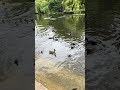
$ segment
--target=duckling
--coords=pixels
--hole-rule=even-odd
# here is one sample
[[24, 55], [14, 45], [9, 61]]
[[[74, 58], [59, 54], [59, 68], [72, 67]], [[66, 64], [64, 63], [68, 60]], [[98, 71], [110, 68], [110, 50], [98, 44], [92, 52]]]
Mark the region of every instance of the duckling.
[[35, 31], [35, 28], [31, 29], [34, 31]]
[[5, 20], [1, 20], [3, 21], [1, 22], [5, 24]]
[[17, 59], [14, 61], [14, 65], [15, 63], [18, 67], [19, 64], [17, 63], [19, 63]]
[[57, 56], [56, 55], [55, 50], [56, 52], [55, 48], [54, 51], [49, 51], [49, 54]]
[[71, 49], [74, 49], [74, 46], [71, 46]]
[[75, 43], [71, 43], [71, 45], [75, 45]]
[[77, 90], [77, 88], [73, 88], [72, 90]]
[[86, 49], [86, 53], [87, 55], [92, 53], [93, 51], [90, 49]]
[[58, 38], [57, 37], [53, 37], [53, 40], [58, 41]]
[[41, 54], [43, 54], [43, 51], [41, 51]]
[[97, 42], [91, 40], [89, 41], [86, 37], [86, 44], [97, 45]]
[[69, 54], [68, 57], [71, 57], [73, 55]]

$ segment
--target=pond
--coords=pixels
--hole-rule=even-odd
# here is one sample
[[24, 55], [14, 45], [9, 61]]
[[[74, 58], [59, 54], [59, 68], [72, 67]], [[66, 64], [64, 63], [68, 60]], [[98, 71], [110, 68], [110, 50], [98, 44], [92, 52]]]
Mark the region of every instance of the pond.
[[58, 15], [46, 16], [42, 16], [36, 15], [36, 19], [35, 36], [35, 61], [35, 67], [36, 79], [50, 90], [71, 90], [75, 88], [77, 88], [77, 90], [84, 90], [85, 82], [85, 45], [84, 47], [85, 41], [85, 30], [84, 15], [79, 15], [75, 14], [77, 15]]
[[[34, 24], [34, 3], [17, 3], [19, 2], [10, 3], [5, 0], [4, 0], [5, 4], [6, 5], [2, 4], [2, 0], [0, 2], [0, 84], [1, 90], [18, 90], [18, 88], [22, 89], [23, 90], [30, 90], [34, 88], [34, 86], [30, 84], [33, 83], [34, 79], [34, 67], [33, 63], [34, 53], [34, 31], [33, 32]], [[15, 64], [16, 60], [18, 63]], [[32, 20], [33, 22], [30, 21]], [[27, 21], [29, 22], [26, 22]]]
[[[86, 13], [86, 26], [85, 33], [86, 31], [85, 37], [97, 43], [97, 45], [91, 46], [90, 46], [86, 44], [86, 49], [91, 49], [92, 52], [89, 54], [85, 56], [86, 68], [86, 75], [85, 73], [86, 79], [86, 89], [91, 90], [119, 90], [120, 87], [119, 87], [118, 83], [120, 83], [119, 73], [120, 57], [120, 20], [119, 1], [114, 1], [110, 0], [110, 2], [109, 3], [103, 0], [100, 2], [97, 0], [94, 2], [89, 1]], [[114, 3], [112, 2], [118, 2], [116, 3], [112, 4]]]

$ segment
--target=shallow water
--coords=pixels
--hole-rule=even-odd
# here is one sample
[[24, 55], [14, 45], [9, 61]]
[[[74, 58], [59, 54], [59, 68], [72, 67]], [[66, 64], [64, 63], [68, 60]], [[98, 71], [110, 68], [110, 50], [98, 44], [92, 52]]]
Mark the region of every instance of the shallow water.
[[[85, 56], [84, 43], [84, 19], [84, 15], [55, 15], [51, 16], [36, 16], [36, 21], [35, 40], [35, 45], [36, 51], [35, 49], [36, 55], [36, 70], [38, 78], [42, 81], [41, 82], [49, 85], [46, 85], [48, 89], [53, 90], [55, 90], [55, 87], [60, 87], [62, 88], [56, 90], [66, 90], [71, 89], [77, 87], [78, 89], [76, 90], [84, 90], [84, 76], [85, 70], [84, 72], [85, 65], [85, 61], [84, 54]], [[49, 54], [49, 51], [53, 51], [55, 49], [56, 56], [54, 55]], [[43, 79], [39, 78], [40, 77], [44, 77], [44, 74], [48, 76]], [[50, 82], [55, 84], [53, 87], [52, 84], [50, 84]], [[81, 84], [81, 85], [79, 84], [80, 82]], [[54, 40], [53, 38], [54, 35]], [[55, 81], [58, 80], [57, 82]], [[52, 86], [53, 88], [51, 89]], [[42, 54], [41, 52], [42, 50]]]

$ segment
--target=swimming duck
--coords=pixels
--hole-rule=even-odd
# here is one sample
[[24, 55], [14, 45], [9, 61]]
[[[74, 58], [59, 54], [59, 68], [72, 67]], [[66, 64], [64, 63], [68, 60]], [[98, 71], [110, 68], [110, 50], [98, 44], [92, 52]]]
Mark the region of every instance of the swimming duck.
[[1, 22], [5, 24], [5, 20], [1, 20], [3, 21]]
[[54, 35], [53, 37], [49, 37], [49, 39], [54, 39]]
[[97, 45], [97, 42], [90, 40], [89, 41], [86, 37], [86, 44]]
[[17, 63], [19, 63], [17, 59], [14, 61], [14, 65], [15, 63], [18, 67], [19, 64]]
[[56, 38], [53, 40], [58, 41], [58, 39]]
[[35, 31], [35, 28], [33, 28], [33, 31]]
[[68, 57], [71, 57], [71, 54], [69, 54]]
[[41, 54], [43, 54], [43, 51], [41, 51]]
[[93, 53], [92, 49], [86, 49], [86, 53], [87, 55]]
[[71, 46], [71, 49], [74, 49], [74, 46]]
[[75, 45], [75, 43], [71, 43], [71, 45]]
[[54, 36], [53, 39], [53, 40], [58, 41], [58, 38]]
[[54, 51], [49, 51], [49, 54], [55, 55], [56, 57], [56, 53], [55, 50], [56, 52], [55, 48]]

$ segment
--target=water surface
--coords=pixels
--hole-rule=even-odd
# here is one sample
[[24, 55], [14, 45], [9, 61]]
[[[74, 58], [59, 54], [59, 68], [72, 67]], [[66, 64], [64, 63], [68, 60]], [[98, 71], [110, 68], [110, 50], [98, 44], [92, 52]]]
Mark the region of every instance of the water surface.
[[[52, 16], [36, 16], [36, 22], [35, 37], [35, 41], [36, 63], [36, 67], [35, 65], [36, 71], [36, 78], [42, 83], [50, 90], [56, 90], [56, 88], [57, 87], [59, 87], [59, 89], [57, 88], [57, 90], [66, 90], [70, 90], [74, 88], [77, 88], [77, 90], [84, 90], [84, 76], [85, 70], [84, 72], [85, 66], [85, 61], [84, 54], [85, 56], [84, 43], [84, 32], [85, 28], [84, 21], [84, 15], [54, 15]], [[54, 55], [49, 54], [49, 51], [53, 51], [55, 49], [56, 56]]]

